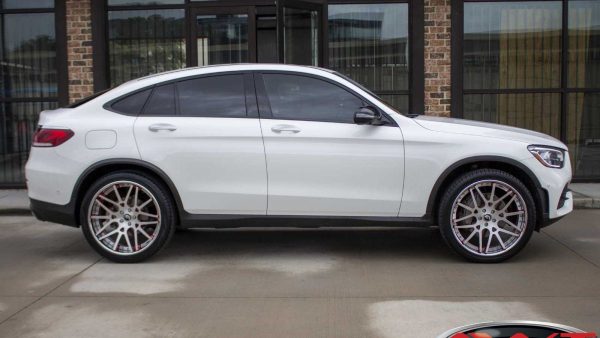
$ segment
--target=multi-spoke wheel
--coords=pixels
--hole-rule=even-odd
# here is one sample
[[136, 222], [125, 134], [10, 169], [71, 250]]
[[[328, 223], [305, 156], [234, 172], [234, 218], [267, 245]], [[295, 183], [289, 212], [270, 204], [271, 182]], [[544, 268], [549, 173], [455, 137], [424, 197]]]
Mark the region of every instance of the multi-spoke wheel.
[[458, 178], [448, 189], [440, 202], [439, 219], [440, 229], [445, 240], [453, 249], [470, 260], [481, 262], [496, 262], [504, 260], [518, 253], [529, 239], [533, 230], [535, 222], [535, 216], [534, 203], [530, 193], [524, 185], [515, 177], [502, 171], [489, 169], [481, 169], [466, 174]]
[[142, 260], [152, 255], [162, 248], [173, 232], [174, 226], [174, 210], [171, 200], [164, 188], [159, 184], [140, 174], [132, 172], [123, 172], [109, 175], [101, 178], [90, 188], [82, 205], [82, 221], [84, 234], [90, 243], [99, 253], [112, 260], [120, 262], [134, 262]]

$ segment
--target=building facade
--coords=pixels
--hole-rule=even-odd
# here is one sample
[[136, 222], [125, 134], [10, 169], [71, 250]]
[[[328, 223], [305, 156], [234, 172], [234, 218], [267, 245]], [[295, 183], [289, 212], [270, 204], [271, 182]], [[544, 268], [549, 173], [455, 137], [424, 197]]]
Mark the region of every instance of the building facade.
[[22, 187], [24, 183], [23, 167], [40, 111], [64, 106], [94, 93], [144, 75], [186, 67], [226, 63], [255, 62], [288, 63], [320, 66], [336, 70], [365, 85], [402, 113], [458, 117], [504, 124], [541, 131], [563, 140], [569, 147], [576, 181], [600, 181], [600, 0], [538, 0], [516, 1], [480, 0], [107, 0], [1, 0], [0, 17], [1, 78], [0, 153], [0, 187]]

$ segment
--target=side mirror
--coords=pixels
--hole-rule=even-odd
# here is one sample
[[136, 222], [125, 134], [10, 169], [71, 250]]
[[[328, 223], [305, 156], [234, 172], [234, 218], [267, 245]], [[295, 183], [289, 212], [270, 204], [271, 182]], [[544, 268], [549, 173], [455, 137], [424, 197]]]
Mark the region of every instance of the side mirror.
[[378, 125], [383, 124], [382, 117], [381, 113], [372, 107], [366, 106], [367, 107], [362, 107], [359, 111], [354, 113], [354, 122], [360, 125], [365, 124]]

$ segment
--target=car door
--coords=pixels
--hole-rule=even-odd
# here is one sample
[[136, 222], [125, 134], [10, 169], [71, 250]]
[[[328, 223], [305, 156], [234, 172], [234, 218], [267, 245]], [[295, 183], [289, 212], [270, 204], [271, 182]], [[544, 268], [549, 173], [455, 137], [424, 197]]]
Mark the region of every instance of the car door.
[[264, 150], [253, 85], [252, 74], [226, 73], [217, 75], [204, 76], [156, 86], [134, 126], [135, 135], [141, 158], [157, 166], [165, 172], [176, 186], [186, 211], [195, 214], [247, 214], [262, 215], [266, 214], [267, 192], [266, 168]]
[[368, 104], [364, 99], [332, 80], [298, 73], [264, 72], [256, 75], [256, 80], [268, 172], [268, 215], [372, 216], [397, 217], [402, 195], [404, 168], [403, 140], [401, 131], [388, 116], [389, 125], [359, 125], [354, 123], [354, 113]]

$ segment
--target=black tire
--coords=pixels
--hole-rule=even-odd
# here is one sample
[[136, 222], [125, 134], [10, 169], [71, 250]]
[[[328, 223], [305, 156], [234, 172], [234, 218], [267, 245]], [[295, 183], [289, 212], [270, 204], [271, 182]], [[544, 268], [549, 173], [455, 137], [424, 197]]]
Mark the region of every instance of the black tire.
[[[481, 263], [495, 263], [505, 261], [520, 252], [530, 239], [536, 225], [536, 206], [531, 193], [521, 181], [509, 173], [494, 169], [477, 169], [460, 176], [448, 186], [439, 203], [438, 216], [438, 223], [442, 237], [447, 245], [454, 251], [469, 261]], [[461, 194], [466, 194], [466, 189], [476, 184], [487, 181], [498, 181], [510, 187], [520, 194], [525, 205], [526, 215], [521, 218], [526, 222], [520, 231], [521, 236], [505, 249], [503, 242], [502, 247], [504, 251], [498, 251], [498, 253], [487, 254], [476, 253], [457, 238], [459, 230], [452, 227], [452, 215], [454, 203]], [[498, 235], [498, 239], [494, 238], [489, 241], [496, 240], [500, 246], [499, 235], [497, 228], [491, 229], [485, 222], [485, 230], [477, 230], [490, 237]], [[469, 222], [480, 222], [476, 229], [482, 229], [485, 218], [473, 216], [467, 216], [472, 217]], [[473, 211], [472, 215], [481, 215], [481, 209]], [[483, 209], [487, 205], [483, 203]], [[474, 239], [479, 243], [480, 239]], [[477, 199], [472, 196], [472, 200]], [[467, 242], [467, 238], [462, 238]], [[481, 198], [480, 202], [485, 201]]]
[[[172, 237], [176, 227], [176, 209], [174, 204], [167, 189], [163, 184], [141, 172], [133, 171], [120, 171], [103, 176], [94, 182], [87, 191], [81, 203], [80, 216], [80, 222], [85, 237], [89, 244], [102, 256], [114, 262], [121, 263], [134, 263], [143, 261], [156, 254], [169, 242]], [[152, 239], [150, 243], [138, 252], [122, 253], [116, 253], [111, 251], [111, 249], [101, 243], [96, 237], [92, 229], [93, 225], [88, 220], [88, 213], [91, 209], [91, 205], [95, 196], [102, 189], [113, 183], [121, 181], [130, 182], [141, 188], [145, 188], [154, 197], [155, 203], [153, 202], [154, 209], [159, 216], [155, 218], [160, 227], [156, 226], [157, 230], [151, 234]], [[131, 249], [129, 231], [137, 231], [131, 228], [125, 231], [124, 239], [127, 235], [127, 243]], [[116, 221], [110, 221], [114, 223], [111, 227], [120, 226]], [[113, 242], [119, 242], [118, 238]], [[141, 217], [137, 216], [139, 222]], [[129, 200], [134, 200], [131, 196]], [[134, 222], [135, 226], [139, 226]]]

